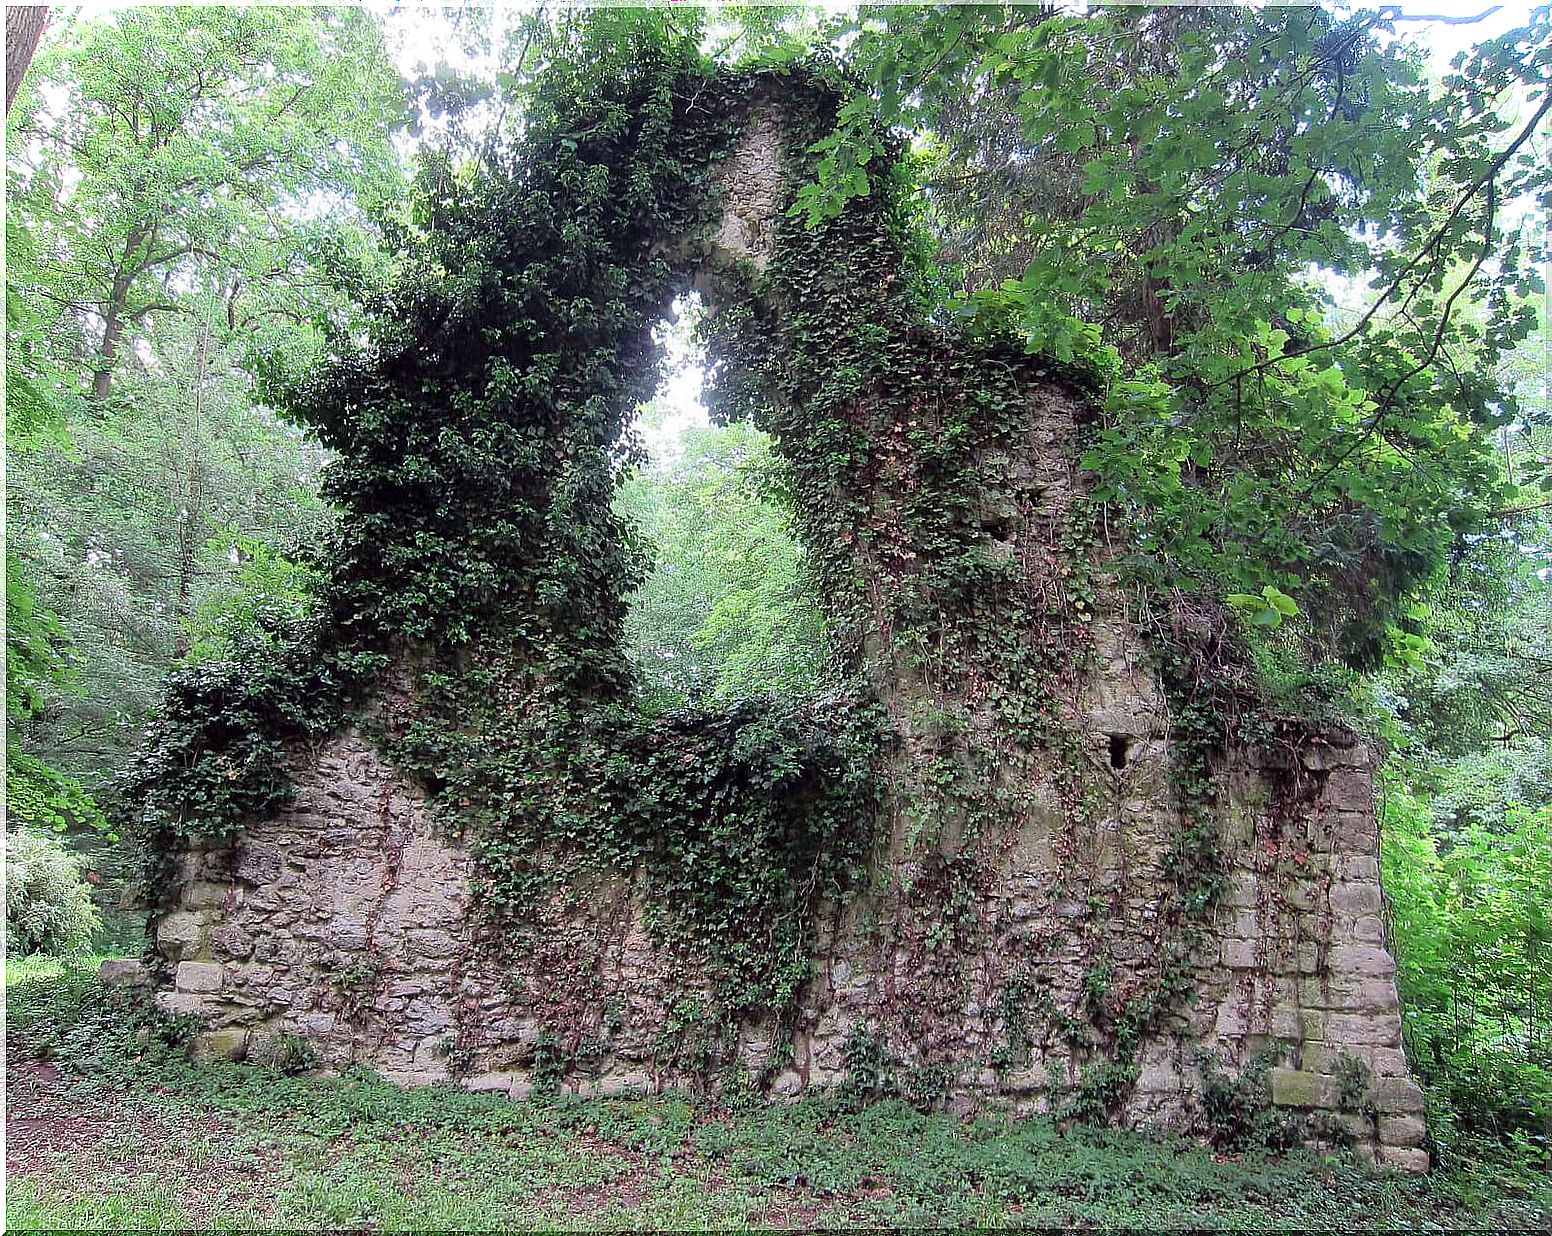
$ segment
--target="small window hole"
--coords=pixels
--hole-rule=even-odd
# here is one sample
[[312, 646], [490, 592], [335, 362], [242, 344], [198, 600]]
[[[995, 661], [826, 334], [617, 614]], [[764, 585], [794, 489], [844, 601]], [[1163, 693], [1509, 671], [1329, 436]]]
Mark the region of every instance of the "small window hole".
[[1111, 734], [1109, 738], [1109, 754], [1110, 764], [1113, 769], [1123, 769], [1127, 766], [1130, 738], [1123, 734]]

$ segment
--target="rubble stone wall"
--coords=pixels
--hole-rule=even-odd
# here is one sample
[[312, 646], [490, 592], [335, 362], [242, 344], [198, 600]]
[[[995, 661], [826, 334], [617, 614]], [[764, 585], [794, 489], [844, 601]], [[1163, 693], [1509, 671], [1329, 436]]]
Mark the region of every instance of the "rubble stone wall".
[[[519, 1095], [559, 1085], [580, 1093], [623, 1094], [720, 1083], [741, 1070], [776, 1099], [846, 1082], [857, 1045], [870, 1043], [908, 1097], [961, 1110], [992, 1103], [1022, 1112], [1063, 1110], [1107, 1057], [1101, 1028], [1157, 979], [1172, 931], [1169, 862], [1182, 822], [1170, 771], [1175, 742], [1159, 681], [1119, 602], [1102, 590], [1084, 657], [1060, 707], [1105, 800], [1082, 814], [1065, 809], [1058, 768], [1006, 774], [1032, 809], [965, 842], [976, 876], [974, 904], [946, 933], [945, 916], [900, 803], [879, 836], [867, 889], [821, 910], [814, 934], [813, 971], [791, 1019], [727, 1025], [709, 1015], [708, 982], [658, 922], [630, 873], [579, 875], [544, 905], [521, 950], [491, 935], [475, 905], [469, 847], [430, 818], [421, 797], [356, 730], [294, 757], [295, 800], [227, 845], [191, 851], [154, 932], [165, 967], [156, 999], [169, 1010], [205, 1016], [209, 1051], [264, 1058], [305, 1039], [328, 1066], [367, 1065], [404, 1084], [455, 1078], [470, 1088]], [[1318, 1141], [1349, 1141], [1388, 1166], [1425, 1169], [1421, 1092], [1408, 1073], [1380, 885], [1372, 751], [1348, 733], [1312, 731], [1268, 749], [1237, 748], [1216, 771], [1221, 888], [1187, 963], [1194, 998], [1151, 1022], [1116, 1096], [1124, 1121], [1196, 1128], [1207, 1076], [1267, 1068], [1269, 1095]], [[1056, 546], [1080, 482], [1073, 459], [1075, 401], [1054, 390], [1033, 390], [1024, 453], [980, 462], [998, 506], [986, 514], [990, 550], [1060, 590], [1064, 573]], [[707, 266], [768, 263], [783, 182], [777, 121], [759, 111], [726, 170], [726, 214], [704, 247]], [[928, 690], [881, 626], [864, 649], [901, 740], [898, 771], [940, 754], [906, 705], [953, 709], [972, 733], [989, 733], [996, 715], [968, 689]], [[859, 571], [886, 597], [910, 558], [864, 560]], [[887, 511], [909, 476], [880, 471], [876, 510]], [[904, 440], [905, 425], [878, 425], [873, 440]]]
[[[965, 1001], [952, 1011], [935, 1002], [933, 966], [922, 966], [902, 932], [877, 923], [878, 901], [833, 908], [789, 1044], [775, 1041], [770, 1026], [747, 1025], [715, 1061], [692, 1039], [694, 970], [650, 932], [644, 905], [627, 878], [574, 887], [548, 907], [531, 956], [504, 959], [481, 940], [470, 892], [471, 859], [457, 839], [439, 835], [417, 797], [358, 733], [343, 734], [299, 771], [295, 803], [227, 848], [189, 853], [175, 909], [160, 919], [155, 939], [173, 980], [157, 997], [167, 1010], [206, 1016], [210, 1050], [233, 1055], [269, 1049], [286, 1034], [308, 1039], [328, 1066], [366, 1064], [407, 1085], [457, 1077], [469, 1088], [524, 1095], [550, 1078], [579, 1093], [624, 1094], [706, 1082], [706, 1067], [741, 1063], [779, 1098], [844, 1081], [847, 1037], [862, 1025], [900, 1058], [904, 1083], [929, 1076], [954, 1107], [1000, 1102], [1021, 1111], [1050, 1110], [1076, 1078], [1081, 1061], [1057, 1036], [1033, 1034], [1022, 1055], [1009, 1057], [1011, 972], [1026, 1004], [1071, 1008], [1084, 978], [1081, 941], [1068, 927], [1080, 908], [1050, 900], [1051, 834], [1039, 821], [1005, 843], [1005, 857], [985, 904], [983, 949], [951, 959]], [[1361, 744], [1310, 743], [1302, 770], [1319, 784], [1293, 824], [1272, 825], [1264, 804], [1269, 778], [1253, 766], [1236, 767], [1223, 825], [1228, 881], [1196, 968], [1197, 1002], [1146, 1045], [1126, 1115], [1132, 1122], [1190, 1126], [1200, 1100], [1204, 1062], [1233, 1073], [1270, 1048], [1282, 1054], [1268, 1076], [1274, 1103], [1313, 1117], [1316, 1134], [1348, 1140], [1397, 1168], [1424, 1168], [1422, 1098], [1403, 1057], [1393, 963], [1385, 947], [1370, 752]], [[1163, 742], [1128, 765], [1136, 780], [1117, 787], [1127, 844], [1114, 847], [1110, 869], [1149, 832]], [[1133, 871], [1129, 916], [1108, 926], [1110, 956], [1147, 955], [1153, 902]], [[933, 1009], [931, 1028], [909, 1027], [911, 1009]], [[1111, 667], [1133, 669], [1118, 648]]]

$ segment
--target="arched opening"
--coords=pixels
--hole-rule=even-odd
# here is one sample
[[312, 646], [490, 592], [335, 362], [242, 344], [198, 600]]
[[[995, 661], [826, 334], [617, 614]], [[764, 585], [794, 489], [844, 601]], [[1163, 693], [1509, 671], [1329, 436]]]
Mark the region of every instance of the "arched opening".
[[615, 510], [636, 526], [653, 558], [644, 582], [630, 594], [625, 634], [628, 655], [640, 673], [645, 707], [651, 712], [693, 704], [715, 706], [766, 693], [801, 693], [817, 684], [826, 666], [825, 624], [805, 570], [805, 551], [797, 537], [782, 482], [782, 466], [768, 435], [748, 424], [712, 425], [702, 398], [709, 356], [697, 330], [705, 308], [697, 292], [681, 295], [653, 333], [664, 360], [662, 377], [651, 399], [639, 407], [625, 434], [645, 456], [616, 492]]

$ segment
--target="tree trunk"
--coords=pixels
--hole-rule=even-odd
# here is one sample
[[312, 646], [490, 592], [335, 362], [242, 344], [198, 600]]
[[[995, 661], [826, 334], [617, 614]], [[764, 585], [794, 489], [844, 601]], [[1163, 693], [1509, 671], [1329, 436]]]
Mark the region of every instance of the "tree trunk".
[[105, 321], [104, 334], [100, 351], [100, 362], [92, 377], [91, 392], [94, 398], [103, 399], [109, 394], [111, 387], [111, 375], [124, 329], [124, 324], [116, 306], [110, 303]]
[[183, 516], [178, 528], [178, 585], [174, 608], [174, 619], [178, 630], [174, 653], [180, 661], [190, 649], [189, 620], [191, 613], [190, 604], [199, 548], [203, 544], [204, 516], [204, 481], [201, 456], [204, 389], [207, 375], [210, 334], [208, 326], [202, 326], [199, 337], [193, 388], [193, 431], [190, 437], [187, 487], [184, 495]]
[[6, 57], [6, 110], [8, 114], [20, 84], [30, 64], [48, 18], [49, 6], [20, 6], [6, 8], [5, 15]]
[[126, 326], [125, 314], [128, 306], [129, 293], [137, 273], [135, 265], [137, 251], [150, 235], [149, 228], [135, 228], [127, 238], [124, 258], [114, 278], [107, 300], [103, 303], [104, 331], [99, 353], [98, 363], [92, 375], [90, 390], [95, 399], [105, 399], [111, 388], [111, 380]]

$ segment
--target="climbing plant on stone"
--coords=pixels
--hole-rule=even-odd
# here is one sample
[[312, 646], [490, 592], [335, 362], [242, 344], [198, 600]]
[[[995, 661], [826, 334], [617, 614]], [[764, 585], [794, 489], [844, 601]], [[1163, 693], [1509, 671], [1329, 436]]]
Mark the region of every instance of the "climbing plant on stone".
[[[1255, 953], [1266, 933], [1257, 914], [1220, 924], [1215, 900], [1230, 859], [1277, 900], [1295, 882], [1306, 903], [1364, 875], [1336, 874], [1336, 856], [1369, 845], [1364, 756], [1350, 736], [1286, 735], [1267, 724], [1223, 622], [1196, 629], [1191, 612], [1150, 638], [1131, 624], [1114, 537], [1077, 458], [1103, 405], [1102, 369], [1040, 352], [996, 315], [953, 326], [938, 320], [909, 168], [896, 138], [880, 129], [866, 192], [811, 223], [797, 210], [846, 103], [838, 69], [824, 60], [753, 73], [718, 69], [667, 15], [635, 12], [568, 25], [510, 152], [466, 169], [429, 168], [400, 285], [376, 308], [374, 333], [293, 395], [292, 410], [340, 455], [326, 488], [343, 512], [315, 619], [284, 652], [268, 645], [178, 680], [132, 783], [165, 902], [190, 907], [177, 865], [284, 816], [288, 775], [316, 780], [320, 746], [349, 725], [371, 736], [389, 764], [370, 836], [381, 835], [382, 889], [395, 890], [411, 851], [392, 808], [414, 786], [444, 833], [470, 851], [478, 930], [424, 941], [449, 961], [447, 1068], [462, 1073], [504, 1046], [483, 1017], [514, 999], [543, 1026], [525, 1044], [530, 1086], [585, 1072], [650, 1016], [653, 1068], [699, 1076], [735, 1064], [788, 1089], [865, 1063], [870, 1077], [935, 1103], [961, 1085], [1033, 1094], [1072, 1117], [1111, 1118], [1190, 1084], [1160, 1034], [1212, 1036], [1186, 998], [1235, 1012], [1227, 959]], [[635, 533], [610, 504], [630, 460], [621, 435], [656, 383], [650, 332], [675, 294], [694, 281], [705, 292], [715, 417], [753, 420], [780, 458], [833, 648], [836, 680], [813, 694], [651, 714], [621, 646], [625, 606], [644, 565]], [[1325, 876], [1305, 880], [1277, 838], [1320, 810], [1326, 785], [1347, 833], [1319, 836]], [[1271, 963], [1243, 966], [1266, 1008], [1300, 1009], [1305, 990]], [[628, 950], [650, 980], [652, 1013], [607, 989]], [[1314, 912], [1290, 917], [1295, 944], [1336, 948]], [[263, 983], [248, 940], [230, 946], [232, 983]], [[1253, 746], [1273, 747], [1287, 768], [1268, 790]], [[204, 992], [229, 981], [223, 961], [196, 974]], [[1255, 844], [1285, 865], [1251, 869]], [[476, 998], [491, 971], [511, 990]], [[376, 1006], [353, 989], [351, 1017]]]

